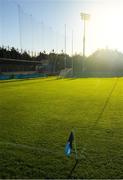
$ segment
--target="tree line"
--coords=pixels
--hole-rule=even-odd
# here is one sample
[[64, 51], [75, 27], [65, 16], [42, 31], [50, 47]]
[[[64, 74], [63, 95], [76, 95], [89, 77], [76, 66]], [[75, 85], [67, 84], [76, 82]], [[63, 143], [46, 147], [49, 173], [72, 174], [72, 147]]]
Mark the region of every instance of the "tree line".
[[35, 55], [31, 56], [29, 52], [25, 51], [23, 52], [19, 52], [19, 50], [14, 48], [14, 47], [8, 49], [4, 47], [0, 47], [0, 58], [20, 59], [20, 60], [41, 61], [45, 64], [45, 60], [46, 61], [48, 66], [48, 71], [49, 69], [50, 73], [58, 73], [63, 69], [65, 68], [65, 62], [66, 64], [66, 68], [73, 68], [73, 72], [75, 76], [77, 76], [83, 74], [89, 76], [87, 75], [109, 74], [117, 73], [122, 74], [123, 72], [123, 53], [116, 51], [118, 50], [104, 49], [100, 49], [96, 51], [89, 56], [84, 58], [83, 56], [76, 54], [72, 56], [70, 56], [62, 51], [59, 54], [57, 53], [53, 50], [49, 53], [44, 52], [46, 51], [41, 52], [37, 55]]
[[46, 61], [49, 67], [49, 71], [52, 72], [56, 73], [60, 71], [62, 69], [64, 69], [65, 63], [65, 57], [66, 59], [66, 67], [69, 68], [71, 67], [71, 59], [69, 55], [64, 53], [62, 50], [60, 54], [56, 53], [53, 49], [50, 53], [46, 53], [46, 51], [41, 52], [36, 55], [37, 54], [30, 55], [30, 53], [26, 51], [22, 52], [19, 52], [19, 50], [14, 48], [15, 47], [9, 48], [0, 47], [0, 58], [17, 59], [22, 60], [39, 61], [43, 63], [41, 64], [45, 64], [45, 60]]

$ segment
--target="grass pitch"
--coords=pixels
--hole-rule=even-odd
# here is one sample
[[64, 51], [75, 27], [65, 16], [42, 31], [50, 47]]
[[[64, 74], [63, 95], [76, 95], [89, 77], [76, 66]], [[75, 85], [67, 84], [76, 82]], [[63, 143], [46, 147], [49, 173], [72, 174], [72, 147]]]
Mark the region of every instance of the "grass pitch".
[[84, 149], [81, 159], [72, 173], [70, 178], [123, 178], [123, 79], [119, 78], [116, 86], [109, 100], [105, 110], [98, 122], [96, 121], [110, 93], [113, 86], [117, 79], [115, 78], [95, 78], [71, 79], [43, 78], [45, 79], [40, 79], [17, 81], [10, 81], [0, 82], [0, 178], [62, 178], [68, 178], [69, 174], [74, 166], [75, 162], [73, 153], [70, 158], [65, 157], [64, 152], [64, 148], [69, 135], [72, 129], [75, 128], [75, 131], [78, 154]]

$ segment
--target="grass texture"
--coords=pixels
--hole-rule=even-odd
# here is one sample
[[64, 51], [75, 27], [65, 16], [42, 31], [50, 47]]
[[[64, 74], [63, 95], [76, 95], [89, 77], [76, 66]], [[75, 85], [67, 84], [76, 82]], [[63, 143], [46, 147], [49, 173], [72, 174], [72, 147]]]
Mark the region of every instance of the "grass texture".
[[[50, 78], [36, 79], [26, 80], [0, 81], [0, 178], [16, 178], [20, 179], [27, 178], [33, 178], [37, 179], [42, 178], [46, 179], [50, 178], [54, 179], [62, 178], [67, 179], [68, 177], [73, 178], [92, 178], [96, 179], [103, 178], [114, 178], [116, 179], [123, 178], [123, 78], [91, 78], [69, 79], [60, 79], [52, 77]], [[71, 130], [74, 130], [76, 141], [79, 160], [77, 165], [70, 175], [70, 173], [75, 164], [75, 157], [73, 152], [69, 158], [64, 155], [64, 148]], [[97, 119], [105, 104], [108, 98], [108, 102], [101, 116], [97, 122]], [[116, 85], [111, 94], [111, 91], [116, 81], [118, 81]], [[109, 93], [112, 96], [109, 98]]]

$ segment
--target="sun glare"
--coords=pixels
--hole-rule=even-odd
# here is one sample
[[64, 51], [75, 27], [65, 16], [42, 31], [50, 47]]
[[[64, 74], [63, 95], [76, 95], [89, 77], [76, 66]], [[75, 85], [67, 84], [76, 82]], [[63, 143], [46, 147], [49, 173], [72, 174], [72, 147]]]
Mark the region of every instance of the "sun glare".
[[122, 1], [115, 3], [117, 2], [112, 2], [110, 1], [107, 3], [100, 4], [93, 8], [92, 9], [91, 13], [91, 17], [90, 21], [87, 26], [87, 50], [91, 52], [96, 49], [100, 48], [104, 48], [106, 47], [121, 50], [123, 50], [123, 11], [122, 6], [123, 8], [123, 3]]

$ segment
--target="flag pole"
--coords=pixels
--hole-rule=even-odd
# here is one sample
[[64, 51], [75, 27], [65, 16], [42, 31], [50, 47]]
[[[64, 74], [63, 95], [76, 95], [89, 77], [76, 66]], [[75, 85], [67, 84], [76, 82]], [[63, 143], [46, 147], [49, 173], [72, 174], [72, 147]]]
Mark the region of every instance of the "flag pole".
[[75, 155], [75, 159], [77, 162], [78, 158], [78, 154], [77, 150], [76, 139], [75, 130], [73, 128], [74, 138], [74, 145]]

